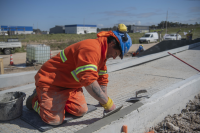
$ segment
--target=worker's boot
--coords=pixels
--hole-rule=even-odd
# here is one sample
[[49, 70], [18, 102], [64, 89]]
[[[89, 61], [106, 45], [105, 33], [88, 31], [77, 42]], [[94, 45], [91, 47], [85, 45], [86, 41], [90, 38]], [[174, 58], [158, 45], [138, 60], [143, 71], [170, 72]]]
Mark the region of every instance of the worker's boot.
[[32, 102], [33, 98], [37, 95], [36, 89], [34, 89], [33, 94], [28, 97], [26, 101], [26, 106], [29, 110], [33, 110], [32, 106]]

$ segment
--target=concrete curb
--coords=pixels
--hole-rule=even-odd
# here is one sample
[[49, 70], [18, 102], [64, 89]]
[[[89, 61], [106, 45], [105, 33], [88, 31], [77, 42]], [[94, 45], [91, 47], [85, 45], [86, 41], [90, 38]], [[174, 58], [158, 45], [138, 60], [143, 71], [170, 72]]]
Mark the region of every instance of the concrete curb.
[[141, 133], [146, 131], [144, 130], [154, 126], [159, 122], [163, 120], [167, 115], [171, 115], [180, 113], [183, 108], [185, 108], [186, 103], [190, 100], [194, 98], [194, 96], [200, 93], [200, 88], [199, 90], [200, 82], [200, 73], [197, 74], [187, 79], [173, 85], [153, 95], [152, 96], [152, 97], [147, 100], [141, 101], [145, 104], [124, 117], [110, 123], [109, 122], [107, 126], [103, 127], [94, 133], [107, 133], [105, 132], [114, 133], [121, 133], [121, 128], [124, 124], [128, 126], [128, 132]]
[[6, 90], [0, 91], [0, 95], [1, 94], [9, 92], [22, 91], [35, 88], [35, 83], [31, 83], [33, 84], [30, 84], [18, 87]]
[[0, 88], [15, 86], [29, 83], [33, 83], [34, 81], [34, 77], [37, 72], [38, 71], [30, 71], [28, 72], [23, 72], [19, 73], [9, 74], [0, 75]]
[[[171, 115], [180, 113], [183, 108], [185, 108], [186, 103], [190, 101], [189, 100], [193, 99], [196, 94], [200, 93], [200, 88], [199, 90], [200, 82], [200, 73], [197, 74], [187, 79], [177, 83], [153, 95], [147, 100], [141, 102], [145, 104], [144, 105], [140, 107], [129, 114], [128, 114], [122, 118], [119, 117], [118, 120], [114, 121], [110, 123], [106, 123], [107, 125], [103, 127], [99, 127], [99, 130], [95, 131], [95, 133], [103, 133], [107, 132], [112, 133], [121, 133], [121, 129], [123, 125], [127, 125], [128, 127], [128, 131], [130, 132], [139, 133], [143, 132], [150, 127], [154, 126], [159, 122], [163, 120], [167, 115]], [[114, 117], [115, 116], [111, 115], [110, 118]]]
[[[118, 62], [113, 62], [116, 64], [112, 64], [108, 65], [107, 66], [108, 73], [111, 72], [115, 71], [129, 67], [140, 64], [153, 60], [167, 56], [168, 56], [168, 53], [166, 52], [175, 53], [180, 52], [189, 49], [199, 46], [200, 46], [200, 42], [199, 42], [197, 43], [196, 43], [189, 45], [166, 51], [154, 54], [148, 55], [141, 57], [132, 59], [132, 58], [124, 60], [122, 60]], [[31, 71], [29, 72], [24, 72], [20, 73], [8, 74], [0, 75], [0, 88], [8, 87], [13, 86], [15, 86], [28, 83], [33, 83], [34, 81], [34, 77], [37, 72], [38, 71]]]

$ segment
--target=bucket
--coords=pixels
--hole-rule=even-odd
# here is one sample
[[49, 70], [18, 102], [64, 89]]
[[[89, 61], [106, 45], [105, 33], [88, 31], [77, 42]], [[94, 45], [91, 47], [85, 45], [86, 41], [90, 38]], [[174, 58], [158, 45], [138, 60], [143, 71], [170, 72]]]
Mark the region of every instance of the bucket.
[[23, 102], [26, 96], [26, 94], [22, 92], [6, 92], [8, 93], [1, 94], [0, 97], [0, 121], [2, 121], [11, 120], [16, 118], [20, 116], [21, 116], [23, 107]]

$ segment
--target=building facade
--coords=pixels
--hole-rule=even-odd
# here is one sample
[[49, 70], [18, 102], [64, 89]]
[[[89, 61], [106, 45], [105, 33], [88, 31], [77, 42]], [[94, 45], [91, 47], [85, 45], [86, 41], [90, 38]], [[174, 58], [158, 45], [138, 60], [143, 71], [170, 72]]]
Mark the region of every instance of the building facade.
[[82, 34], [93, 33], [97, 33], [97, 25], [86, 25], [80, 24], [77, 24], [73, 25], [65, 25], [65, 33], [68, 34]]
[[6, 34], [6, 33], [10, 35], [21, 34], [32, 34], [33, 32], [33, 27], [31, 26], [0, 26], [1, 27], [0, 30], [1, 35], [2, 34]]
[[142, 33], [151, 32], [149, 30], [149, 26], [133, 25], [128, 25], [127, 28], [129, 33]]
[[54, 34], [65, 33], [65, 26], [63, 25], [56, 25], [55, 27], [51, 28], [50, 29], [49, 35], [50, 34]]

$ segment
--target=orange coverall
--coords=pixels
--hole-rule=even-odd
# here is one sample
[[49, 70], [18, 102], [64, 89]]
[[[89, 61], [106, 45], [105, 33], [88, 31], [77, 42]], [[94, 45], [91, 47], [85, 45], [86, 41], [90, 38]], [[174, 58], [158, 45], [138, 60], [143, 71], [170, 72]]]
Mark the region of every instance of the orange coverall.
[[88, 110], [83, 91], [81, 87], [90, 85], [92, 83], [96, 80], [98, 81], [99, 85], [107, 86], [108, 81], [108, 77], [106, 63], [107, 48], [108, 46], [107, 41], [107, 37], [111, 35], [118, 39], [111, 30], [107, 32], [104, 31], [97, 34], [98, 39], [88, 39], [74, 44], [69, 46], [52, 58], [45, 63], [43, 65], [35, 76], [35, 82], [37, 94], [32, 101], [32, 106], [35, 111], [40, 115], [43, 121], [49, 124], [53, 125], [57, 125], [62, 123], [65, 117], [65, 111], [66, 111], [76, 116], [81, 116], [85, 114]]

